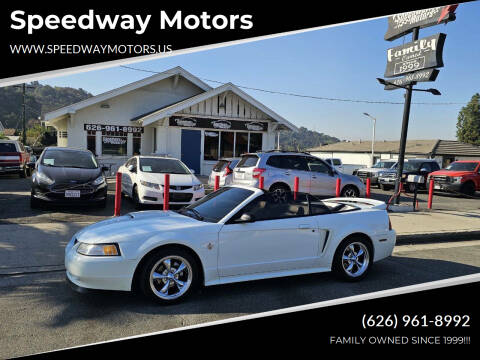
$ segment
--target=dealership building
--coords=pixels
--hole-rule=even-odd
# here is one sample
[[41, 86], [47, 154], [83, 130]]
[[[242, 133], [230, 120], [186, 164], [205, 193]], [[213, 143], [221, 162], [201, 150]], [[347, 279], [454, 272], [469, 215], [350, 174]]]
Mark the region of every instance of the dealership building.
[[156, 154], [166, 155], [180, 159], [197, 174], [208, 175], [219, 157], [238, 157], [243, 153], [270, 150], [276, 148], [279, 131], [298, 131], [294, 125], [234, 85], [229, 83], [213, 88], [179, 66], [164, 72], [47, 113], [44, 117], [46, 124], [54, 127], [57, 131], [57, 146], [89, 149], [96, 155], [100, 163], [111, 166], [113, 172], [130, 157], [135, 154], [145, 155]]

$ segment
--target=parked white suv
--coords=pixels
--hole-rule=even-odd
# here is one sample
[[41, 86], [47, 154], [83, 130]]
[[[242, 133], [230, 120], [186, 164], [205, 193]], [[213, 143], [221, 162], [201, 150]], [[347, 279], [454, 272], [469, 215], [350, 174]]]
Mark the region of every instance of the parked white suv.
[[344, 174], [334, 169], [322, 159], [313, 156], [307, 153], [291, 152], [286, 152], [275, 150], [272, 151], [244, 154], [234, 170], [233, 184], [245, 185], [258, 187], [259, 177], [264, 176], [264, 189], [270, 191], [282, 193], [294, 190], [294, 178], [299, 177], [299, 187], [298, 191], [320, 196], [335, 196], [336, 192], [336, 184], [337, 178], [341, 178], [341, 197], [365, 197], [365, 186], [361, 180], [355, 176]]
[[169, 201], [171, 205], [188, 205], [203, 197], [205, 194], [204, 186], [200, 181], [183, 162], [178, 159], [151, 155], [153, 156], [135, 156], [129, 159], [125, 164], [120, 167], [118, 171], [122, 173], [122, 193], [131, 197], [137, 209], [143, 204], [152, 204], [163, 205], [164, 182], [165, 174], [170, 174]]

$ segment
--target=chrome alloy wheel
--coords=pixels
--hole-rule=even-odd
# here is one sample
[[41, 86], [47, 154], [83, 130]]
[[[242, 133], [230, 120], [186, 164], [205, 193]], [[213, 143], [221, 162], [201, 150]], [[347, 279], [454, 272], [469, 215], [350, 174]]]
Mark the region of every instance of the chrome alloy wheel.
[[369, 251], [365, 244], [358, 242], [353, 242], [346, 247], [343, 253], [342, 258], [342, 265], [345, 272], [348, 276], [352, 277], [356, 277], [360, 276], [365, 272], [369, 265]]
[[151, 289], [155, 295], [164, 300], [173, 300], [178, 298], [187, 292], [192, 282], [192, 268], [189, 262], [182, 257], [173, 255], [162, 258], [152, 268], [149, 279]]
[[287, 191], [282, 187], [276, 187], [272, 192], [272, 198], [275, 203], [285, 203], [287, 199]]
[[343, 195], [345, 196], [343, 197], [356, 197], [357, 194], [356, 193], [355, 189], [354, 189], [350, 187], [345, 190]]

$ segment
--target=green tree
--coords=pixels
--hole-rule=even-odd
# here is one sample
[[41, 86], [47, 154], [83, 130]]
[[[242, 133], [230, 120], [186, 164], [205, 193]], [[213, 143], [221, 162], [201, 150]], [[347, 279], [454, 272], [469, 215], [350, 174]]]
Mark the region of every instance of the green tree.
[[460, 110], [458, 117], [457, 126], [457, 139], [462, 142], [471, 144], [480, 145], [480, 94], [476, 92], [472, 97], [468, 104]]

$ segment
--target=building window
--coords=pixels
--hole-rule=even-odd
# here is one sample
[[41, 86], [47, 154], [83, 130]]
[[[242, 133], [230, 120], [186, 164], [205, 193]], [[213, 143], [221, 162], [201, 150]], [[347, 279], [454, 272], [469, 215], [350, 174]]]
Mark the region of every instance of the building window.
[[204, 134], [204, 160], [218, 160], [219, 140], [219, 134], [221, 134], [217, 131], [205, 131]]
[[254, 152], [262, 150], [262, 140], [263, 134], [261, 133], [250, 133], [249, 150], [249, 152], [254, 153]]
[[127, 156], [127, 133], [119, 132], [105, 132], [102, 138], [102, 154], [106, 155]]
[[133, 155], [140, 155], [141, 149], [141, 133], [134, 133], [133, 136], [133, 147], [132, 152], [133, 150]]
[[220, 139], [220, 157], [233, 157], [234, 143], [234, 136], [235, 136], [233, 132], [221, 132]]
[[91, 130], [87, 131], [87, 149], [91, 151], [95, 156], [96, 154], [96, 131], [92, 131]]
[[235, 157], [237, 157], [241, 156], [241, 154], [249, 152], [248, 151], [248, 135], [250, 135], [246, 132], [237, 132], [236, 134], [235, 147]]

